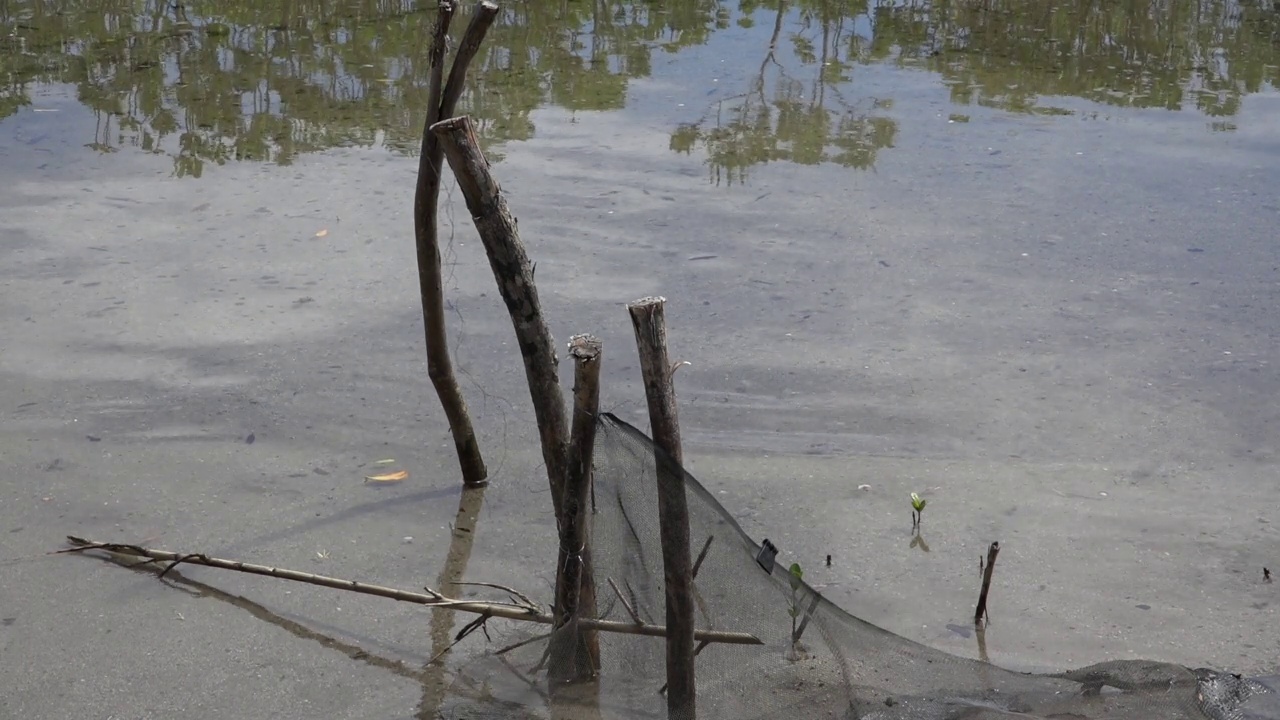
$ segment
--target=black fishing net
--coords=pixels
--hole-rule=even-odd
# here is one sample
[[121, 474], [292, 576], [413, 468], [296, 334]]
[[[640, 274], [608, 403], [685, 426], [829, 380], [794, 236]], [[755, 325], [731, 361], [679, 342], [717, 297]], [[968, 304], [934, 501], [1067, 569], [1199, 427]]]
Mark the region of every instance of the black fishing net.
[[[697, 715], [705, 720], [835, 719], [840, 720], [955, 720], [1011, 717], [1148, 720], [1280, 720], [1280, 684], [1273, 678], [1244, 678], [1225, 672], [1150, 661], [1114, 661], [1055, 675], [1023, 674], [938, 651], [864, 622], [837, 607], [774, 560], [694, 478], [672, 463], [642, 432], [607, 414], [599, 422], [594, 458], [594, 494], [590, 540], [599, 618], [631, 623], [665, 624], [664, 577], [658, 518], [657, 471], [661, 464], [684, 478], [687, 491], [692, 556], [703, 555], [694, 580], [698, 630], [747, 633], [762, 641], [757, 645], [710, 642], [696, 657]], [[550, 636], [536, 639], [538, 631], [520, 627], [482, 659], [463, 668], [455, 684], [461, 697], [447, 717], [665, 718], [665, 645], [661, 637], [599, 632], [599, 680], [567, 686], [547, 682], [560, 664], [577, 661], [549, 651]], [[576, 632], [570, 625], [556, 632]]]

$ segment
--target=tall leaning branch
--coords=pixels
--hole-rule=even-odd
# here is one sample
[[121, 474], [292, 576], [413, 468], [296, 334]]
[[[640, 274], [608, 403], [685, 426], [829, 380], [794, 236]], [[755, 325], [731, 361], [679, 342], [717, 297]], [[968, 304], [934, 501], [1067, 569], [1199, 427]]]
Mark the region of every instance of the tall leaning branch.
[[446, 415], [459, 459], [464, 486], [479, 487], [487, 484], [487, 472], [466, 404], [454, 372], [448, 345], [438, 233], [438, 203], [443, 162], [443, 153], [438, 139], [429, 129], [442, 118], [451, 116], [461, 93], [467, 65], [473, 57], [498, 10], [492, 2], [481, 2], [477, 7], [455, 60], [446, 86], [444, 79], [444, 67], [449, 28], [456, 6], [453, 0], [442, 0], [439, 6], [430, 54], [431, 68], [427, 116], [424, 127], [414, 205], [415, 238], [429, 375]]
[[440, 140], [486, 252], [499, 290], [510, 315], [525, 368], [557, 519], [562, 521], [568, 427], [567, 414], [557, 372], [558, 360], [553, 337], [543, 316], [530, 262], [508, 206], [480, 148], [473, 123], [468, 116], [442, 120], [431, 128]]

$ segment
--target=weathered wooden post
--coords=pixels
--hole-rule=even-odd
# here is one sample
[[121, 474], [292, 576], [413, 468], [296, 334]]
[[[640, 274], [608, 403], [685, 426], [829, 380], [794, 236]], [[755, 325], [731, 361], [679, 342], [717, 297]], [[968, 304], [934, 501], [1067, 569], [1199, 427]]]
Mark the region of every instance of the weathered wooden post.
[[557, 630], [570, 625], [567, 636], [553, 638], [550, 677], [552, 684], [589, 680], [597, 675], [599, 668], [599, 639], [596, 630], [580, 628], [575, 620], [596, 617], [596, 591], [592, 570], [588, 512], [599, 397], [599, 382], [602, 348], [600, 340], [592, 335], [579, 334], [569, 340], [569, 353], [575, 364], [574, 407], [567, 463], [559, 549], [555, 612]]
[[668, 719], [673, 720], [696, 720], [694, 649], [694, 602], [688, 509], [682, 467], [682, 450], [672, 377], [676, 366], [670, 363], [667, 350], [664, 311], [665, 297], [646, 297], [628, 304], [638, 347], [641, 369], [650, 419], [652, 437], [657, 447], [655, 454], [659, 500], [659, 518], [664, 567], [667, 636], [666, 647]]
[[431, 127], [443, 147], [444, 154], [456, 178], [485, 250], [500, 293], [510, 316], [524, 364], [557, 520], [562, 522], [565, 463], [568, 429], [564, 400], [557, 373], [558, 360], [551, 332], [543, 316], [530, 262], [499, 184], [490, 171], [488, 162], [480, 148], [472, 119], [465, 116], [440, 121]]

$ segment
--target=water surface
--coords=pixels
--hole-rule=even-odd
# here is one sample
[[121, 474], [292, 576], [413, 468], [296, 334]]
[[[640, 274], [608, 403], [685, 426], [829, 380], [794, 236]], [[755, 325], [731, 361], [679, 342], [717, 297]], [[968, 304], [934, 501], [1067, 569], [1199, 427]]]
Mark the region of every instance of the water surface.
[[[769, 537], [838, 603], [893, 631], [960, 654], [978, 655], [976, 642], [946, 627], [964, 625], [977, 593], [976, 559], [993, 539], [1003, 544], [985, 650], [1000, 665], [1057, 669], [1126, 656], [1273, 673], [1280, 654], [1273, 586], [1261, 583], [1262, 566], [1277, 570], [1277, 301], [1280, 297], [1277, 12], [1257, 3], [562, 3], [504, 4], [463, 96], [521, 224], [556, 338], [591, 330], [606, 341], [604, 406], [640, 424], [644, 406], [624, 303], [649, 293], [668, 296], [672, 356], [692, 363], [677, 373], [688, 464], [755, 537]], [[535, 431], [509, 324], [457, 191], [447, 192], [446, 258], [456, 357], [494, 479], [476, 519], [460, 494], [446, 425], [425, 375], [409, 212], [422, 119], [432, 11], [402, 2], [63, 3], [12, 2], [0, 8], [0, 289], [3, 311], [0, 523], [3, 527], [5, 713], [30, 717], [166, 717], [202, 711], [258, 717], [434, 717], [469, 640], [447, 668], [426, 665], [450, 633], [445, 620], [384, 601], [193, 569], [184, 572], [210, 588], [184, 592], [106, 564], [43, 556], [68, 533], [228, 556], [411, 588], [464, 575], [550, 598], [554, 543]], [[360, 482], [385, 457], [410, 470], [408, 482], [376, 489]], [[910, 491], [928, 496], [922, 549], [910, 533]], [[474, 521], [474, 548], [449, 542]]]

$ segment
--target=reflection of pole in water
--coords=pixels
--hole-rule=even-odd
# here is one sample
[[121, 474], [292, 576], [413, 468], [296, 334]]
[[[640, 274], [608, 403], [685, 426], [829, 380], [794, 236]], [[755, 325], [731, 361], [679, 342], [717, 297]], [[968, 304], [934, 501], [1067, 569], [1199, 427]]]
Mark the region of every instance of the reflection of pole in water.
[[[433, 587], [445, 593], [447, 588], [460, 581], [465, 575], [473, 547], [477, 519], [483, 504], [484, 487], [463, 489], [461, 496], [448, 551], [443, 567]], [[439, 658], [424, 668], [422, 684], [423, 690], [416, 717], [420, 720], [433, 720], [437, 718], [448, 688], [445, 673], [445, 658]], [[456, 611], [433, 607], [430, 627], [431, 657], [435, 658], [445, 651], [451, 644]]]
[[986, 645], [985, 636], [985, 626], [980, 626], [976, 629], [975, 633], [977, 641], [978, 655], [978, 659], [984, 663], [990, 663], [989, 657]]

